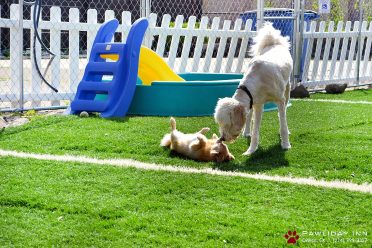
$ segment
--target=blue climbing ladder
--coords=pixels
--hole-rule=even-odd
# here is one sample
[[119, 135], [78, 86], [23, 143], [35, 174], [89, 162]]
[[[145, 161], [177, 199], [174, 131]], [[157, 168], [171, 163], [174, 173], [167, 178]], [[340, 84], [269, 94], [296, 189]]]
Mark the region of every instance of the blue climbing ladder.
[[[138, 67], [141, 44], [148, 25], [147, 19], [142, 18], [134, 22], [127, 37], [126, 43], [110, 43], [119, 24], [118, 20], [115, 19], [108, 21], [101, 26], [94, 41], [88, 63], [85, 69], [83, 78], [79, 84], [77, 90], [75, 97], [67, 111], [68, 114], [78, 114], [83, 111], [92, 112], [100, 112], [102, 117], [106, 118], [115, 117], [121, 117], [125, 116], [130, 106], [135, 91], [138, 72]], [[118, 56], [118, 60], [109, 62], [101, 56], [106, 54], [114, 54]]]

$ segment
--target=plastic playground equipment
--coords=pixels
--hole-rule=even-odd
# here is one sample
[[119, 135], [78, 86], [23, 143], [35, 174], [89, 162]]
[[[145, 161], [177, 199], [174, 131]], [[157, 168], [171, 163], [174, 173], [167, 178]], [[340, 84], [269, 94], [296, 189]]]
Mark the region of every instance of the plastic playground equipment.
[[[138, 115], [173, 116], [198, 116], [213, 115], [215, 105], [219, 98], [232, 96], [243, 76], [242, 74], [188, 73], [177, 75], [162, 58], [149, 48], [141, 47], [142, 40], [149, 23], [146, 19], [142, 18], [135, 22], [132, 26], [125, 44], [119, 43], [110, 43], [119, 24], [118, 21], [114, 19], [103, 24], [99, 30], [93, 44], [91, 54], [83, 78], [78, 87], [76, 95], [66, 113], [71, 114], [78, 114], [83, 111], [92, 112], [100, 112], [102, 117], [106, 118], [113, 117], [122, 117], [127, 114]], [[265, 111], [273, 110], [277, 108], [275, 104], [269, 103], [265, 105]]]
[[[101, 26], [94, 41], [88, 63], [82, 80], [78, 86], [76, 95], [69, 108], [66, 113], [73, 114], [77, 114], [83, 111], [92, 112], [100, 112], [102, 117], [118, 117], [125, 116], [132, 100], [136, 86], [140, 48], [144, 34], [148, 26], [148, 21], [144, 17], [136, 21], [132, 26], [129, 32], [126, 43], [110, 43], [119, 24], [118, 20], [114, 19], [107, 22]], [[114, 62], [109, 62], [100, 56], [105, 54], [116, 54], [118, 60]], [[104, 77], [111, 77], [110, 81], [105, 80]], [[105, 96], [98, 99], [96, 99], [98, 95]]]
[[[174, 72], [160, 56], [150, 49], [146, 47], [142, 46], [140, 52], [138, 75], [143, 85], [151, 85], [153, 81], [166, 81], [181, 82], [186, 81]], [[119, 60], [117, 54], [105, 54], [100, 56], [103, 58], [108, 59], [115, 61]]]
[[158, 54], [152, 50], [146, 47], [141, 47], [140, 58], [139, 72], [138, 73], [143, 85], [151, 85], [153, 81], [168, 81], [181, 82], [185, 81], [183, 78], [176, 74]]

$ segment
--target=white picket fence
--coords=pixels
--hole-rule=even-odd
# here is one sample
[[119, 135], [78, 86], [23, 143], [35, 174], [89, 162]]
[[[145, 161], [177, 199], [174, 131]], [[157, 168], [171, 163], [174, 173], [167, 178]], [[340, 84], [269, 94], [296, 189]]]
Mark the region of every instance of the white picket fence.
[[[252, 21], [248, 20], [244, 25], [240, 19], [235, 21], [233, 28], [231, 20], [224, 20], [221, 28], [220, 20], [217, 16], [210, 21], [207, 17], [202, 17], [199, 26], [195, 26], [197, 19], [193, 15], [186, 21], [182, 15], [177, 16], [174, 25], [170, 27], [171, 21], [171, 16], [167, 14], [163, 16], [160, 26], [156, 26], [157, 15], [152, 13], [149, 17], [149, 26], [142, 45], [151, 46], [156, 36], [157, 42], [155, 51], [164, 58], [172, 69], [177, 72], [241, 72], [244, 63], [249, 60], [246, 56], [249, 38], [255, 36], [255, 31], [251, 31]], [[59, 101], [72, 99], [87, 62], [87, 58], [79, 58], [79, 32], [86, 32], [88, 56], [97, 31], [100, 26], [97, 22], [97, 11], [93, 9], [87, 11], [87, 23], [79, 23], [79, 10], [75, 8], [69, 9], [69, 22], [61, 22], [61, 9], [53, 6], [50, 10], [51, 21], [40, 20], [39, 29], [50, 31], [50, 50], [57, 55], [51, 65], [50, 73], [46, 76], [52, 85], [59, 89], [58, 93], [53, 92], [43, 84], [38, 76], [31, 55], [31, 60], [24, 60], [23, 64], [24, 70], [24, 96], [25, 102], [31, 102], [31, 105], [38, 105], [42, 101], [54, 101], [53, 105], [60, 105]], [[0, 19], [0, 28], [10, 28], [10, 59], [7, 64], [10, 73], [9, 81], [0, 85], [0, 99], [14, 102], [18, 101], [20, 88], [19, 59], [22, 49], [18, 44], [21, 36], [18, 27], [18, 5], [14, 4], [10, 7], [12, 15], [10, 19]], [[124, 42], [133, 21], [130, 12], [123, 12], [121, 22], [116, 32], [122, 33], [122, 42]], [[61, 35], [62, 31], [69, 33], [69, 54], [68, 59], [61, 58]], [[36, 43], [36, 57], [39, 65], [44, 68], [49, 60], [42, 59], [40, 45]], [[23, 20], [23, 29], [30, 29], [33, 36], [33, 27], [32, 20]], [[114, 11], [108, 9], [105, 13], [105, 21], [114, 18]], [[166, 43], [171, 38], [171, 45], [164, 57]], [[182, 46], [182, 53], [177, 55], [178, 46]], [[192, 43], [194, 51], [192, 57], [189, 56]], [[182, 27], [183, 22], [187, 22], [187, 27]], [[213, 52], [217, 49], [217, 55], [213, 57]], [[238, 39], [241, 44], [238, 49]], [[3, 60], [0, 65], [6, 64]], [[230, 45], [226, 46], [228, 41]]]
[[[361, 24], [358, 20], [352, 24], [350, 21], [345, 23], [341, 21], [336, 24], [332, 21], [327, 24], [323, 21], [319, 23], [314, 21], [310, 25], [310, 30], [304, 33], [304, 38], [308, 40], [308, 45], [304, 63], [303, 80], [304, 85], [310, 87], [324, 87], [324, 85], [332, 83], [341, 83], [356, 84], [359, 76], [360, 83], [372, 83], [372, 63], [371, 59], [372, 35], [372, 22], [363, 21]], [[358, 39], [360, 34], [361, 36], [360, 42], [361, 46], [358, 45]], [[315, 49], [315, 56], [312, 58], [311, 54]], [[358, 49], [360, 47], [363, 49]]]
[[[16, 107], [19, 102], [21, 90], [20, 86], [21, 78], [19, 67], [24, 67], [23, 87], [25, 107], [50, 106], [66, 105], [73, 97], [80, 79], [83, 74], [87, 59], [80, 57], [79, 32], [86, 32], [88, 56], [95, 36], [100, 25], [97, 21], [97, 11], [91, 8], [87, 13], [87, 23], [79, 22], [80, 11], [75, 8], [69, 9], [69, 22], [61, 22], [61, 9], [53, 6], [50, 10], [51, 21], [41, 20], [39, 28], [50, 32], [50, 50], [56, 54], [56, 58], [52, 62], [50, 71], [46, 76], [50, 83], [60, 90], [56, 94], [42, 83], [36, 72], [32, 59], [23, 59], [23, 65], [19, 65], [22, 48], [18, 43], [22, 37], [19, 29], [18, 10], [19, 6], [14, 3], [11, 7], [11, 19], [0, 19], [0, 28], [10, 28], [10, 60], [0, 60], [0, 109]], [[149, 26], [143, 42], [145, 46], [151, 46], [154, 39], [158, 40], [154, 50], [167, 61], [170, 67], [177, 72], [235, 72], [239, 73], [244, 72], [249, 59], [246, 55], [250, 38], [254, 37], [256, 32], [251, 30], [252, 26], [252, 19], [244, 23], [240, 19], [234, 21], [226, 20], [221, 24], [218, 16], [210, 20], [206, 17], [202, 17], [198, 26], [196, 17], [192, 16], [187, 20], [181, 15], [177, 16], [173, 26], [170, 15], [163, 15], [160, 27], [156, 25], [158, 18], [156, 14], [149, 14]], [[336, 25], [338, 29], [334, 30], [335, 23], [330, 22], [327, 28], [325, 22], [320, 22], [319, 29], [314, 21], [304, 36], [308, 43], [304, 64], [303, 84], [310, 87], [323, 87], [328, 83], [342, 82], [355, 83], [358, 75], [356, 66], [358, 59], [356, 45], [359, 32], [359, 23], [355, 21], [353, 30], [349, 21], [345, 25], [341, 22]], [[362, 82], [372, 82], [372, 63], [370, 59], [372, 34], [372, 23], [363, 22], [361, 26], [362, 41], [365, 47], [361, 56], [360, 72], [359, 76]], [[122, 33], [122, 42], [125, 42], [132, 20], [130, 12], [123, 12], [120, 25], [117, 32]], [[69, 32], [69, 53], [67, 58], [61, 57], [61, 32]], [[42, 58], [40, 45], [36, 44], [36, 60], [44, 69], [49, 60]], [[33, 35], [32, 20], [23, 20], [23, 29], [30, 29]], [[105, 13], [105, 21], [114, 18], [114, 11], [108, 9]], [[181, 55], [177, 50], [182, 45]], [[315, 57], [310, 55], [315, 48]], [[171, 40], [170, 48], [165, 44]], [[182, 27], [186, 21], [187, 27]], [[189, 55], [192, 48], [192, 56]]]

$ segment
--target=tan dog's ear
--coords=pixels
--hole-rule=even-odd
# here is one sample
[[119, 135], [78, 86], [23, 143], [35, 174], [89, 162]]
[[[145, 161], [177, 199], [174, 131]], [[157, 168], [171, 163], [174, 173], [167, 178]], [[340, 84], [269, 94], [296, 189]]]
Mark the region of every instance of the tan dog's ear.
[[212, 139], [218, 139], [218, 136], [214, 133], [213, 132]]
[[234, 108], [233, 121], [236, 125], [241, 126], [243, 126], [246, 120], [246, 111], [244, 106], [240, 104]]

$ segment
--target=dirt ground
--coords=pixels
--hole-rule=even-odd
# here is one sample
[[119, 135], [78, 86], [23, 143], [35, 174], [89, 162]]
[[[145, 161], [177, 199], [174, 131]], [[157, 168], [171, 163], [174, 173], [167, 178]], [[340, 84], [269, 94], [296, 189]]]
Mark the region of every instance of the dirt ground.
[[0, 132], [4, 131], [6, 128], [19, 126], [23, 125], [27, 123], [33, 118], [37, 116], [62, 115], [64, 111], [63, 109], [61, 110], [57, 110], [35, 111], [29, 111], [22, 113], [0, 113]]

